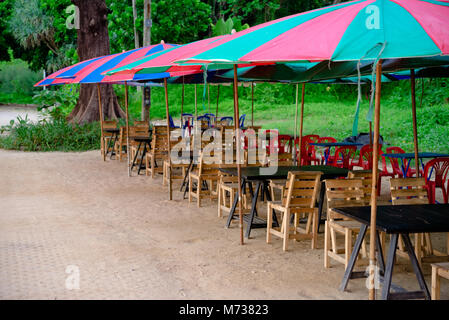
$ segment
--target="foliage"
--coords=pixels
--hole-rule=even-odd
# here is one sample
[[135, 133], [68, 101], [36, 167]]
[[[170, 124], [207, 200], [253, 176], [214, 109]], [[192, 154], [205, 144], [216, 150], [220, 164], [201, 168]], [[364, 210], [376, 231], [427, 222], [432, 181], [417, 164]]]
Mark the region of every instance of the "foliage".
[[152, 7], [153, 22], [152, 35], [153, 43], [157, 43], [163, 40], [167, 43], [177, 43], [179, 44], [192, 42], [206, 37], [209, 26], [211, 22], [210, 15], [211, 8], [208, 4], [197, 0], [161, 0], [153, 2]]
[[13, 121], [9, 126], [3, 127], [0, 131], [9, 131], [8, 135], [0, 137], [0, 148], [27, 151], [62, 151], [66, 152], [95, 150], [100, 148], [100, 142], [101, 132], [99, 123], [92, 123], [83, 125], [71, 124], [63, 119], [42, 120], [37, 123], [33, 123], [26, 119], [18, 118], [17, 121]]
[[[0, 94], [4, 95], [8, 95], [27, 96], [31, 97], [34, 91], [33, 85], [41, 78], [41, 73], [31, 71], [25, 62], [20, 60], [14, 60], [8, 63], [4, 62], [0, 62]], [[10, 102], [8, 101], [1, 101], [4, 102]]]
[[50, 89], [39, 91], [33, 98], [35, 102], [39, 105], [38, 110], [41, 111], [47, 111], [52, 117], [56, 119], [64, 118], [70, 113], [77, 103], [78, 93], [77, 87], [74, 85], [68, 85], [55, 90], [54, 89]]
[[218, 36], [222, 35], [231, 34], [233, 29], [234, 30], [238, 32], [249, 28], [249, 24], [242, 25], [242, 21], [236, 18], [228, 18], [225, 22], [224, 18], [222, 18], [217, 21], [215, 25], [211, 24], [212, 32], [213, 36]]

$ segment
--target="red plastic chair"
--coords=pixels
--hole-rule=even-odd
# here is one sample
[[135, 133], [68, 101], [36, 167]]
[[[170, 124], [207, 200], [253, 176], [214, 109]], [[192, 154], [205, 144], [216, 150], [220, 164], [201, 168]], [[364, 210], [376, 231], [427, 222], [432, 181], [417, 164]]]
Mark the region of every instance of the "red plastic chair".
[[277, 152], [278, 154], [291, 153], [292, 137], [289, 135], [279, 135], [278, 134], [277, 139], [270, 139], [270, 144], [269, 149], [270, 154], [273, 152]]
[[[369, 145], [364, 145], [360, 150], [359, 158], [358, 159], [353, 161], [350, 165], [350, 169], [353, 170], [354, 167], [360, 167], [364, 169], [362, 170], [372, 170], [373, 166], [373, 152], [374, 150], [372, 146], [368, 144]], [[379, 145], [379, 158], [382, 154], [382, 145]]]
[[271, 143], [271, 135], [274, 135], [279, 136], [279, 134], [278, 130], [267, 130], [263, 131], [263, 133], [265, 136], [266, 141], [262, 141], [262, 148], [265, 146], [267, 154], [269, 155], [271, 151], [272, 146]]
[[341, 146], [336, 149], [335, 156], [334, 158], [328, 160], [328, 165], [329, 165], [342, 168], [350, 169], [350, 165], [353, 160], [355, 156], [357, 151], [357, 147], [355, 146]]
[[[317, 138], [316, 139], [316, 135], [309, 135], [307, 136], [303, 136], [302, 140], [301, 153], [301, 164], [299, 164], [303, 166], [306, 165], [311, 165], [313, 160], [314, 161], [315, 161], [314, 157], [315, 153], [315, 149], [309, 144], [315, 142], [316, 142]], [[296, 157], [298, 160], [299, 154], [299, 138], [296, 138], [294, 142], [296, 147]]]
[[[400, 178], [404, 178], [403, 176], [403, 172], [399, 163], [399, 160], [396, 158], [391, 158], [389, 157], [390, 162], [392, 166], [393, 172], [396, 176]], [[390, 147], [386, 149], [386, 153], [389, 154], [405, 153], [405, 152], [402, 148], [398, 147]], [[416, 170], [412, 168], [409, 168], [407, 172], [407, 178], [414, 177], [412, 176], [416, 175]], [[386, 171], [386, 161], [383, 156], [383, 160], [382, 165], [385, 169]], [[407, 160], [404, 160], [404, 165], [407, 166], [408, 164]], [[420, 170], [421, 175], [422, 174], [422, 170]]]
[[[428, 193], [429, 203], [434, 204], [435, 202], [435, 196], [436, 188], [442, 189], [444, 203], [448, 203], [449, 173], [449, 158], [437, 158], [433, 159], [426, 164], [424, 170], [424, 176], [426, 177]], [[430, 180], [433, 174], [434, 172], [434, 180]]]

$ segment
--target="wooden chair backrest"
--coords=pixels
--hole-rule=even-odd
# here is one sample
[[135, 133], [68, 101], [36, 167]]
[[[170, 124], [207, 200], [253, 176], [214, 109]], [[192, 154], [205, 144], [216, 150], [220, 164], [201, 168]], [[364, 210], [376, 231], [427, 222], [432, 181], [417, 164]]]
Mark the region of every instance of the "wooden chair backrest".
[[425, 178], [391, 178], [390, 181], [390, 185], [392, 201], [393, 205], [399, 205], [422, 204], [429, 204], [428, 197], [426, 187], [426, 183]]
[[315, 172], [297, 171], [289, 172], [286, 187], [287, 192], [284, 192], [283, 205], [289, 208], [314, 208], [320, 183], [322, 172]]
[[[168, 147], [167, 126], [154, 126], [153, 129], [152, 142], [152, 146], [151, 153], [156, 154], [162, 154], [160, 153], [166, 154], [168, 151]], [[178, 139], [176, 140], [171, 139], [170, 144], [172, 148], [183, 139], [180, 131], [179, 132]], [[170, 132], [171, 136], [173, 131], [174, 132], [182, 129], [176, 128], [172, 128], [171, 127]]]
[[206, 153], [202, 152], [200, 157], [199, 170], [199, 175], [202, 176], [206, 175], [211, 176], [215, 176], [219, 177], [219, 169], [221, 164], [215, 162], [216, 159], [213, 152], [209, 153]]
[[371, 202], [372, 186], [372, 182], [373, 174], [371, 170], [362, 170], [358, 171], [350, 171], [348, 174], [348, 179], [357, 179], [361, 180], [363, 185], [362, 189], [365, 195], [364, 197], [364, 201], [366, 205], [369, 205]]
[[342, 207], [365, 206], [366, 204], [364, 199], [365, 197], [364, 190], [363, 192], [364, 185], [361, 179], [343, 180], [345, 179], [335, 179], [331, 180], [325, 180], [326, 192], [327, 197], [328, 215], [330, 219], [339, 218], [348, 219], [338, 214], [332, 210], [333, 208]]
[[134, 120], [134, 126], [139, 127], [145, 127], [149, 128], [149, 122], [147, 121], [140, 121], [136, 120], [135, 122]]
[[107, 120], [103, 121], [103, 129], [113, 129], [117, 128], [118, 123], [117, 122], [116, 120]]
[[120, 131], [119, 140], [117, 140], [123, 144], [126, 144], [127, 142], [127, 135], [126, 126], [122, 127], [121, 126]]

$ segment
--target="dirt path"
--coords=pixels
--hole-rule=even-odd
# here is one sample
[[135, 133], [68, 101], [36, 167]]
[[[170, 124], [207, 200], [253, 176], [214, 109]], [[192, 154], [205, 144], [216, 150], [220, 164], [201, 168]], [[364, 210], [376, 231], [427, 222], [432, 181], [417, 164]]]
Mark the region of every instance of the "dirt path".
[[[0, 151], [0, 299], [314, 299], [367, 299], [368, 295], [364, 280], [353, 280], [349, 285], [350, 292], [341, 292], [337, 290], [343, 274], [343, 265], [334, 264], [331, 269], [323, 269], [323, 238], [320, 234], [318, 250], [311, 250], [309, 242], [292, 243], [289, 252], [282, 253], [281, 241], [274, 239], [271, 245], [265, 244], [265, 230], [257, 228], [244, 246], [238, 245], [239, 235], [238, 228], [224, 229], [225, 221], [216, 217], [216, 205], [206, 201], [201, 209], [183, 199], [180, 192], [175, 192], [175, 200], [170, 202], [159, 178], [153, 180], [144, 176], [128, 178], [125, 162], [114, 161], [102, 162], [98, 151], [83, 153], [26, 153]], [[410, 268], [398, 266], [395, 281], [407, 288], [414, 289], [418, 286]], [[66, 290], [66, 279], [73, 274], [67, 266], [79, 267], [80, 290]], [[442, 298], [449, 298], [449, 288], [443, 283]], [[426, 278], [430, 286], [430, 268], [425, 268]]]

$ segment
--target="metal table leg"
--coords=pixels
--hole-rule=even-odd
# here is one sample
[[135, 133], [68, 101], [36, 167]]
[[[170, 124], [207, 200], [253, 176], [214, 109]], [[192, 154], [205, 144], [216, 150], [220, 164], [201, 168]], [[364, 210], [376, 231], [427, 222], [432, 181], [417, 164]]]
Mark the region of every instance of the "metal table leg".
[[247, 238], [249, 238], [251, 230], [252, 225], [256, 211], [256, 209], [257, 201], [261, 186], [261, 182], [259, 181], [257, 184], [255, 192], [253, 197], [252, 198], [252, 205], [250, 214], [249, 219], [247, 224], [247, 228], [245, 236]]
[[[230, 211], [226, 224], [226, 228], [229, 228], [230, 225], [235, 213], [235, 210], [237, 206], [239, 197], [239, 193], [237, 189], [233, 204]], [[241, 182], [242, 187], [241, 188], [244, 193], [245, 190], [245, 186], [246, 182], [243, 178]]]
[[[138, 171], [138, 175], [140, 175], [140, 170], [141, 172], [143, 162], [143, 158], [145, 157], [146, 152], [147, 142], [144, 142], [143, 145], [143, 149], [141, 158]], [[139, 149], [140, 151], [140, 148]]]
[[138, 148], [133, 160], [131, 168], [131, 172], [132, 171], [135, 165], [137, 159], [138, 153], [140, 149], [142, 142], [139, 142]]

